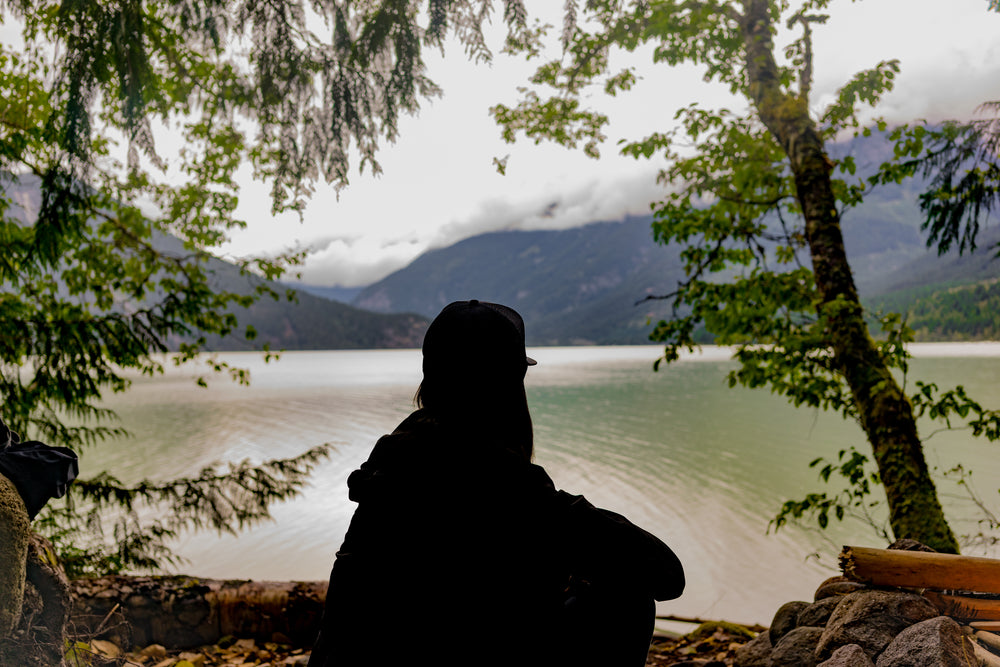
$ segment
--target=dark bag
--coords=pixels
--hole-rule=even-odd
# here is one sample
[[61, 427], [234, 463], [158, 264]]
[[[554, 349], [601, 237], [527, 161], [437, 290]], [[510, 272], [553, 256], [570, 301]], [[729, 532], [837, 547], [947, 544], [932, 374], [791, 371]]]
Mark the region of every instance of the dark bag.
[[0, 419], [0, 473], [11, 481], [24, 501], [29, 516], [32, 520], [51, 498], [64, 496], [69, 485], [78, 475], [78, 457], [71, 449], [63, 447], [53, 447], [37, 441], [20, 442], [19, 435], [11, 430]]

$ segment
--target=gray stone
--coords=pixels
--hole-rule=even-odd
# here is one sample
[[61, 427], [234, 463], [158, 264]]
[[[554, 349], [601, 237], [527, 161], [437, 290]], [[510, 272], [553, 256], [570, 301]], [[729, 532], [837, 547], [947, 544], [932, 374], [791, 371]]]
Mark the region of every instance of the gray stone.
[[817, 662], [815, 658], [816, 648], [824, 629], [815, 627], [798, 627], [789, 632], [772, 648], [769, 666], [774, 667], [814, 667]]
[[814, 600], [817, 601], [830, 597], [836, 596], [840, 597], [869, 588], [864, 584], [850, 580], [843, 576], [835, 576], [823, 581], [817, 589], [814, 595]]
[[760, 632], [755, 638], [739, 647], [735, 652], [734, 667], [769, 667], [770, 663], [770, 656], [772, 649], [768, 632]]
[[804, 601], [792, 601], [784, 604], [778, 609], [773, 618], [768, 631], [770, 641], [772, 646], [776, 646], [782, 637], [799, 625], [798, 620], [798, 616], [801, 611], [809, 606], [809, 603]]
[[963, 667], [968, 664], [967, 656], [973, 656], [973, 650], [958, 623], [950, 617], [938, 616], [910, 626], [899, 633], [881, 654], [876, 662], [876, 667]]
[[868, 589], [845, 596], [833, 611], [818, 645], [816, 657], [818, 662], [829, 659], [838, 648], [850, 644], [858, 644], [873, 661], [902, 630], [916, 623], [938, 616], [938, 612], [926, 598], [916, 594]]
[[902, 538], [897, 540], [887, 547], [891, 550], [897, 550], [918, 551], [935, 553], [934, 549], [910, 538]]
[[815, 602], [799, 612], [798, 619], [798, 626], [803, 627], [825, 627], [833, 611], [843, 598], [842, 596], [831, 596]]
[[875, 667], [875, 665], [861, 647], [856, 644], [848, 644], [837, 649], [829, 659], [816, 666], [818, 667]]

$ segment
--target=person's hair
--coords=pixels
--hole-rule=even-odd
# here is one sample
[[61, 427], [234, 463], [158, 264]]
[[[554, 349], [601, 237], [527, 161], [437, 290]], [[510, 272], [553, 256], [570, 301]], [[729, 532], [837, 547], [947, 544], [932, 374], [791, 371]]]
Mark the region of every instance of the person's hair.
[[486, 370], [481, 367], [476, 371], [467, 366], [451, 367], [429, 367], [425, 363], [424, 376], [415, 396], [417, 406], [427, 410], [446, 422], [468, 429], [487, 444], [509, 450], [529, 461], [533, 455], [533, 429], [523, 381], [526, 365], [519, 371], [509, 368]]

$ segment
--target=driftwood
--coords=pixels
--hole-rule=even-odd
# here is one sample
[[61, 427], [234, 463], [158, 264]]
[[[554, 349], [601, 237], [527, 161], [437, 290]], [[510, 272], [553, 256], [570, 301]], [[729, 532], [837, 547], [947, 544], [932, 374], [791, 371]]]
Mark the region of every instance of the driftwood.
[[944, 590], [958, 590], [1000, 594], [1000, 560], [919, 551], [892, 550], [845, 546], [840, 555], [840, 564], [845, 576], [853, 580], [878, 586], [890, 586]]
[[310, 646], [316, 637], [326, 595], [327, 582], [263, 582], [201, 579], [183, 576], [129, 577], [123, 575], [73, 581], [74, 591], [77, 599], [72, 619], [78, 634], [111, 640], [126, 649], [157, 643], [170, 648], [189, 648], [214, 643], [227, 635], [267, 642], [291, 643], [297, 646]]
[[971, 642], [975, 657], [980, 667], [1000, 667], [1000, 657], [994, 654], [977, 642]]
[[943, 614], [964, 621], [995, 621], [1000, 619], [1000, 599], [978, 597], [970, 594], [964, 595], [957, 593], [950, 594], [927, 590], [923, 594]]

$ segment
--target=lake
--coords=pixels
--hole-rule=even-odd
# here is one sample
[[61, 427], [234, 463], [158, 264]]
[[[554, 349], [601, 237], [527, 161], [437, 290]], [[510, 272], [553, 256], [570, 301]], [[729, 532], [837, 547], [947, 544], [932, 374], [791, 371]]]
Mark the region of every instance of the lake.
[[[836, 556], [842, 544], [885, 546], [870, 528], [854, 521], [835, 525], [828, 531], [794, 528], [768, 533], [768, 522], [784, 500], [826, 489], [808, 463], [819, 455], [835, 459], [838, 450], [854, 445], [869, 451], [859, 428], [836, 415], [794, 407], [766, 391], [728, 388], [724, 373], [733, 366], [725, 349], [709, 347], [657, 372], [651, 371], [660, 346], [533, 348], [528, 353], [540, 362], [528, 372], [526, 383], [535, 429], [536, 461], [547, 469], [557, 486], [621, 513], [669, 543], [685, 564], [689, 588], [679, 600], [659, 604], [658, 613], [768, 624], [779, 604], [792, 599], [809, 599], [820, 580], [837, 573]], [[131, 392], [109, 399], [133, 437], [83, 451], [81, 477], [107, 468], [125, 482], [190, 474], [214, 462], [290, 457], [324, 441], [335, 444], [332, 456], [315, 470], [310, 487], [297, 499], [273, 507], [274, 520], [232, 537], [203, 532], [187, 533], [174, 546], [187, 561], [176, 570], [203, 577], [284, 580], [325, 580], [355, 507], [347, 498], [346, 476], [366, 459], [375, 441], [409, 414], [420, 375], [420, 353], [416, 350], [289, 352], [270, 365], [250, 353], [226, 353], [220, 357], [251, 370], [252, 384], [244, 388], [217, 376], [206, 390], [194, 385], [195, 368], [170, 369], [164, 376], [137, 379]], [[995, 509], [1000, 478], [1000, 460], [993, 444], [973, 438], [968, 431], [938, 432], [926, 422], [921, 431], [953, 528], [960, 533], [974, 532], [979, 515], [957, 486], [940, 475], [960, 461], [972, 469], [976, 489]], [[985, 407], [1000, 407], [1000, 344], [915, 344], [908, 387], [918, 378], [948, 386], [963, 384]], [[400, 599], [400, 611], [419, 608], [419, 601]]]

